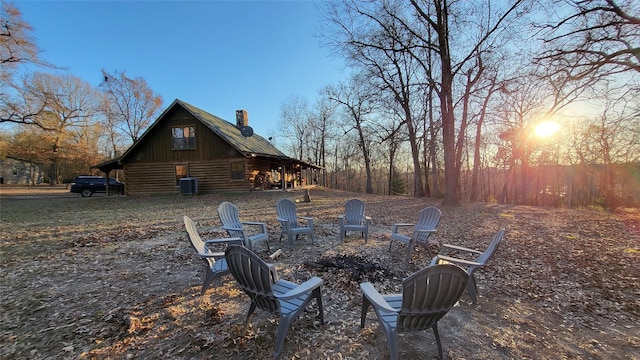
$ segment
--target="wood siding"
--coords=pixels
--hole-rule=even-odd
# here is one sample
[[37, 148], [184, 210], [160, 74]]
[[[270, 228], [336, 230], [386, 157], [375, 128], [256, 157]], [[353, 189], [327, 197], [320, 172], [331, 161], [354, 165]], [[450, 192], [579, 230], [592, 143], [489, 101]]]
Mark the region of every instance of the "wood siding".
[[[205, 123], [181, 106], [173, 106], [156, 121], [148, 131], [120, 161], [126, 174], [126, 194], [180, 193], [180, 186], [176, 184], [176, 165], [186, 165], [188, 169], [188, 177], [198, 178], [198, 192], [217, 191], [248, 191], [253, 188], [255, 176], [259, 173], [268, 173], [279, 168], [286, 169], [285, 163], [278, 155], [274, 157], [255, 155], [248, 157], [239, 151], [236, 144], [232, 145], [210, 128], [220, 129], [216, 123]], [[172, 131], [173, 127], [193, 127], [195, 131], [195, 147], [190, 149], [172, 149]], [[243, 179], [232, 179], [231, 163], [239, 161], [244, 164]], [[220, 125], [228, 131], [227, 123]], [[240, 175], [236, 171], [233, 175]]]
[[[204, 160], [217, 160], [243, 156], [234, 149], [234, 148], [194, 117], [181, 107], [175, 107], [167, 116], [164, 120], [152, 129], [136, 147], [132, 154], [126, 159], [126, 163], [133, 163], [137, 162], [144, 163], [185, 162]], [[177, 126], [194, 126], [196, 134], [196, 148], [192, 149], [176, 150], [172, 149], [172, 128]]]
[[[215, 191], [247, 191], [251, 189], [251, 184], [248, 180], [248, 172], [245, 170], [246, 175], [244, 180], [239, 180], [231, 179], [230, 163], [229, 159], [225, 159], [214, 161], [202, 161], [167, 163], [143, 163], [139, 162], [126, 165], [125, 170], [127, 175], [126, 190], [127, 194], [139, 194], [180, 192], [179, 186], [176, 186], [175, 167], [178, 164], [184, 164], [188, 166], [189, 177], [198, 178], [198, 192]], [[234, 159], [235, 161], [244, 159]], [[245, 169], [248, 168], [245, 164]]]
[[[164, 120], [152, 129], [138, 145], [134, 152], [123, 162], [126, 175], [126, 194], [168, 193], [172, 192], [179, 193], [180, 189], [176, 184], [175, 166], [179, 164], [187, 165], [189, 177], [198, 178], [198, 191], [248, 191], [251, 187], [251, 171], [246, 158], [202, 123], [181, 107], [177, 107], [167, 114]], [[172, 129], [176, 126], [194, 126], [196, 134], [196, 149], [172, 150]], [[231, 179], [231, 169], [229, 164], [233, 161], [245, 161], [245, 179]]]

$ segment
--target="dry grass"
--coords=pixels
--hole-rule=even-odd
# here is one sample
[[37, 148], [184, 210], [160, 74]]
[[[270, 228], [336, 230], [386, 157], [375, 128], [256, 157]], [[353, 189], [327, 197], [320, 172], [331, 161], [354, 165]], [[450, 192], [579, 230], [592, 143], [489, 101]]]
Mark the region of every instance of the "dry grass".
[[[196, 196], [103, 197], [82, 198], [63, 189], [27, 191], [0, 187], [1, 230], [0, 333], [1, 359], [95, 358], [254, 359], [269, 358], [273, 350], [276, 319], [258, 311], [247, 334], [239, 332], [249, 300], [228, 276], [201, 297], [202, 263], [196, 258], [183, 230], [182, 215], [192, 216], [206, 237], [222, 236], [215, 210], [220, 201], [231, 201], [239, 207], [242, 219], [267, 222], [271, 236], [272, 252], [282, 247], [274, 206], [279, 197], [302, 198], [302, 192], [266, 192], [200, 195]], [[490, 204], [466, 204], [459, 208], [444, 208], [433, 251], [440, 241], [483, 249], [499, 227], [507, 229], [505, 240], [489, 267], [478, 273], [479, 305], [472, 305], [467, 297], [439, 323], [446, 357], [454, 359], [640, 359], [638, 319], [640, 315], [640, 212], [636, 209], [621, 209], [615, 213], [589, 209], [548, 209]], [[428, 264], [430, 256], [422, 249], [407, 264], [403, 247], [396, 246], [388, 253], [388, 235], [392, 223], [412, 221], [421, 207], [440, 204], [437, 200], [363, 195], [313, 188], [310, 203], [299, 203], [299, 213], [315, 217], [317, 245], [303, 238], [293, 250], [283, 249], [283, 254], [275, 260], [280, 277], [299, 282], [315, 275], [324, 278], [325, 325], [316, 322], [314, 307], [289, 329], [282, 359], [388, 359], [385, 340], [371, 311], [365, 329], [359, 327], [361, 297], [356, 279], [340, 268], [319, 272], [303, 263], [337, 255], [361, 256], [388, 268], [387, 276], [374, 283], [381, 292], [397, 291], [402, 277]], [[351, 233], [344, 244], [337, 243], [337, 218], [345, 201], [353, 196], [367, 201], [367, 214], [375, 220], [369, 243]], [[401, 358], [435, 358], [437, 351], [432, 332], [403, 335], [400, 340]], [[265, 258], [269, 253], [261, 247], [256, 252]]]

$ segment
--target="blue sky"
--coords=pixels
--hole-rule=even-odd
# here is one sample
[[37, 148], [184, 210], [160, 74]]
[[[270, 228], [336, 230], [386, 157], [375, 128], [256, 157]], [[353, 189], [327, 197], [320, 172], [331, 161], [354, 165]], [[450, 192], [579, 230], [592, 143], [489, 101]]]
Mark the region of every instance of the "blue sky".
[[323, 86], [336, 83], [346, 77], [345, 63], [320, 45], [319, 35], [321, 18], [317, 3], [306, 1], [18, 1], [14, 3], [23, 14], [23, 19], [33, 27], [37, 43], [43, 51], [43, 59], [96, 86], [100, 83], [102, 68], [109, 72], [124, 71], [130, 77], [143, 77], [152, 89], [163, 97], [166, 106], [178, 98], [231, 122], [235, 122], [235, 109], [248, 110], [249, 122], [255, 132], [265, 137], [278, 136], [280, 104], [293, 95], [305, 97], [312, 103]]

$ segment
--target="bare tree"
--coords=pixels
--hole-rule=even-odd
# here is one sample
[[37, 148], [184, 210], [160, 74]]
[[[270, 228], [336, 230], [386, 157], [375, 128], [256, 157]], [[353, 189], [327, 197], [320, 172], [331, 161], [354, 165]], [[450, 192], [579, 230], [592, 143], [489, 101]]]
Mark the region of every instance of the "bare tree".
[[22, 14], [13, 4], [3, 1], [0, 10], [0, 80], [4, 83], [9, 82], [13, 76], [16, 69], [19, 65], [28, 64], [38, 64], [45, 65], [47, 64], [39, 59], [40, 51], [32, 34], [32, 27], [22, 19]]
[[622, 2], [615, 0], [596, 0], [592, 1], [576, 0], [551, 2], [551, 14], [569, 14], [556, 21], [542, 26], [542, 34], [548, 50], [536, 57], [537, 61], [552, 68], [557, 72], [570, 79], [579, 79], [607, 74], [614, 74], [629, 71], [640, 73], [640, 11], [640, 2], [632, 0]]
[[40, 59], [40, 51], [32, 34], [32, 27], [22, 19], [22, 14], [13, 4], [3, 1], [0, 10], [0, 123], [9, 122], [7, 123], [30, 124], [41, 126], [34, 118], [44, 110], [47, 104], [27, 101], [25, 91], [17, 84], [13, 82], [19, 66], [30, 64], [45, 67], [53, 68], [52, 65]]
[[[598, 0], [588, 1], [569, 0], [549, 2], [550, 10], [545, 22], [538, 25], [546, 49], [534, 57], [534, 61], [547, 71], [545, 75], [557, 95], [552, 103], [562, 105], [549, 108], [553, 112], [592, 89], [591, 102], [597, 102], [598, 95], [606, 94], [600, 118], [585, 121], [582, 128], [569, 136], [572, 140], [571, 151], [566, 155], [570, 159], [576, 157], [580, 165], [598, 163], [604, 164], [605, 173], [600, 186], [608, 205], [615, 204], [613, 193], [613, 166], [615, 162], [628, 161], [629, 157], [619, 155], [636, 148], [633, 144], [638, 140], [637, 125], [627, 120], [634, 118], [627, 105], [630, 99], [636, 99], [638, 94], [637, 77], [640, 72], [640, 4], [637, 0]], [[614, 94], [608, 90], [614, 84], [626, 90]]]
[[103, 78], [104, 79], [100, 86], [108, 100], [108, 106], [105, 110], [109, 124], [130, 137], [132, 142], [136, 142], [149, 125], [163, 104], [163, 99], [151, 89], [146, 81], [142, 77], [134, 78], [127, 77], [125, 73], [116, 71], [112, 74], [102, 70]]
[[478, 201], [480, 192], [478, 183], [481, 166], [481, 155], [482, 131], [487, 115], [489, 105], [493, 95], [501, 89], [501, 85], [497, 81], [497, 71], [490, 71], [492, 73], [487, 77], [484, 89], [484, 95], [478, 110], [475, 135], [473, 145], [474, 145], [473, 158], [473, 167], [469, 200], [472, 201]]
[[[378, 137], [380, 143], [387, 145], [388, 179], [388, 195], [396, 194], [400, 190], [406, 190], [406, 183], [399, 184], [399, 177], [396, 162], [397, 155], [402, 143], [408, 142], [408, 136], [403, 132], [404, 128], [404, 122], [401, 115], [396, 110], [398, 106], [388, 106], [391, 111], [387, 114], [382, 115], [392, 120], [390, 121], [382, 121], [376, 124], [375, 133]], [[398, 189], [399, 186], [403, 189]]]
[[[487, 18], [478, 32], [476, 38], [467, 52], [458, 54], [457, 61], [451, 51], [451, 41], [461, 45], [462, 38], [452, 37], [450, 26], [450, 15], [455, 8], [446, 0], [434, 0], [429, 4], [411, 0], [411, 4], [423, 26], [431, 28], [434, 32], [435, 40], [425, 37], [425, 32], [408, 21], [404, 22], [407, 29], [411, 32], [426, 51], [433, 51], [438, 55], [440, 75], [438, 85], [435, 78], [429, 81], [436, 85], [438, 97], [440, 101], [440, 114], [442, 118], [442, 128], [445, 174], [445, 188], [443, 204], [448, 205], [459, 205], [458, 192], [459, 170], [456, 166], [456, 118], [454, 104], [454, 79], [464, 68], [469, 61], [473, 61], [480, 49], [502, 30], [510, 18], [514, 16], [523, 1], [517, 0], [507, 6], [495, 17], [491, 14]], [[490, 7], [486, 10], [492, 14], [496, 10]], [[422, 57], [416, 52], [417, 59]], [[432, 64], [428, 64], [425, 68], [429, 68]], [[463, 136], [462, 132], [457, 136]]]
[[[529, 160], [536, 147], [536, 140], [532, 137], [534, 121], [544, 107], [545, 96], [542, 85], [542, 81], [535, 82], [530, 78], [522, 78], [510, 84], [518, 90], [501, 94], [502, 100], [500, 108], [500, 120], [501, 126], [500, 137], [503, 141], [502, 154], [509, 166], [507, 171], [508, 177], [505, 181], [502, 198], [505, 203], [510, 197], [517, 204], [526, 204], [526, 184], [530, 180], [527, 174], [529, 166]], [[507, 190], [510, 184], [509, 179], [514, 179], [513, 194], [507, 194]], [[517, 176], [519, 170], [520, 177]], [[520, 182], [516, 181], [519, 177]]]
[[602, 164], [604, 168], [603, 175], [600, 182], [600, 191], [606, 201], [606, 205], [614, 208], [618, 205], [616, 198], [623, 195], [615, 192], [615, 164], [637, 164], [640, 160], [640, 120], [632, 104], [628, 104], [623, 97], [618, 97], [615, 101], [616, 96], [605, 96], [604, 105], [601, 112], [598, 116], [582, 121], [575, 130], [575, 136], [572, 146], [580, 164]]
[[312, 136], [309, 137], [310, 148], [312, 159], [316, 165], [321, 165], [323, 169], [320, 182], [322, 186], [327, 186], [326, 169], [327, 164], [328, 144], [335, 136], [335, 114], [336, 108], [335, 104], [325, 97], [321, 97], [314, 105], [310, 115], [312, 120], [310, 124], [311, 126]]
[[125, 151], [130, 140], [130, 137], [120, 129], [118, 119], [114, 112], [108, 111], [104, 113], [104, 109], [111, 109], [111, 103], [108, 97], [103, 92], [102, 101], [102, 107], [104, 114], [104, 137], [106, 138], [105, 151], [110, 159], [114, 159], [117, 158]]
[[[459, 205], [458, 194], [460, 161], [457, 152], [462, 150], [461, 142], [465, 136], [464, 130], [457, 126], [461, 120], [460, 115], [464, 110], [457, 109], [455, 96], [459, 96], [461, 92], [455, 92], [455, 79], [472, 69], [478, 55], [482, 50], [492, 48], [495, 38], [503, 36], [510, 23], [520, 16], [517, 11], [525, 1], [517, 0], [497, 6], [491, 1], [488, 6], [466, 2], [450, 2], [446, 0], [416, 1], [411, 0], [410, 4], [390, 1], [357, 3], [353, 1], [345, 0], [343, 8], [350, 10], [344, 14], [333, 10], [334, 21], [347, 36], [344, 40], [346, 44], [356, 47], [363, 45], [378, 52], [387, 51], [391, 54], [408, 53], [422, 69], [423, 83], [432, 87], [435, 91], [439, 101], [439, 114], [441, 118], [445, 174], [444, 205]], [[378, 41], [363, 41], [361, 37], [352, 36], [359, 33], [368, 34], [369, 38]], [[478, 24], [470, 33], [468, 24]], [[367, 59], [359, 55], [356, 59]]]
[[[382, 97], [386, 93], [401, 110], [401, 125], [405, 127], [411, 152], [414, 172], [414, 196], [419, 197], [425, 196], [425, 191], [420, 160], [420, 122], [425, 120], [415, 115], [415, 106], [423, 102], [416, 97], [420, 90], [422, 78], [416, 63], [406, 48], [411, 46], [411, 38], [402, 30], [402, 26], [397, 20], [397, 12], [402, 11], [402, 5], [389, 2], [375, 3], [361, 3], [349, 1], [331, 3], [327, 10], [328, 20], [335, 28], [329, 34], [328, 42], [349, 60], [351, 65], [361, 70], [371, 82], [375, 82]], [[389, 134], [394, 134], [398, 131], [391, 130]], [[392, 103], [387, 105], [396, 106]]]
[[343, 124], [346, 134], [353, 130], [356, 131], [358, 139], [358, 148], [361, 150], [364, 162], [366, 174], [366, 193], [370, 194], [373, 193], [370, 151], [370, 141], [369, 134], [367, 130], [367, 116], [374, 112], [374, 99], [376, 94], [371, 91], [372, 89], [367, 87], [367, 81], [363, 78], [355, 75], [350, 78], [348, 83], [342, 83], [335, 87], [328, 87], [328, 97], [333, 101], [341, 105], [344, 110], [346, 115]]
[[93, 123], [95, 117], [99, 112], [101, 103], [99, 93], [87, 83], [76, 77], [68, 75], [64, 76], [59, 76], [43, 73], [35, 73], [25, 78], [23, 84], [26, 96], [31, 101], [48, 104], [42, 113], [37, 115], [34, 120], [41, 124], [46, 136], [46, 143], [49, 148], [47, 152], [50, 166], [50, 180], [52, 185], [59, 181], [59, 171], [60, 161], [64, 158], [64, 154], [72, 153], [75, 149], [69, 149], [65, 153], [63, 146], [69, 144], [68, 140], [73, 137], [77, 138], [77, 134], [83, 132], [82, 128], [89, 126]]
[[300, 159], [304, 159], [304, 154], [306, 150], [305, 145], [306, 138], [311, 130], [310, 119], [311, 119], [309, 107], [307, 99], [301, 96], [293, 95], [281, 103], [280, 109], [281, 125], [282, 133], [289, 138], [291, 142], [291, 149], [294, 155]]

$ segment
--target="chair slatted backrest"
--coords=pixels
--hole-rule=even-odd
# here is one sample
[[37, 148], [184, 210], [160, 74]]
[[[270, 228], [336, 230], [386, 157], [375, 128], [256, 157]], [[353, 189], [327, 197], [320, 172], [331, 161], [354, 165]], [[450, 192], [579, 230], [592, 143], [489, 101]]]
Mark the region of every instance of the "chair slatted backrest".
[[438, 208], [434, 206], [431, 206], [424, 208], [419, 212], [419, 216], [415, 228], [413, 236], [416, 241], [426, 242], [430, 234], [427, 232], [421, 232], [418, 230], [431, 230], [436, 228], [441, 218], [442, 214]]
[[280, 305], [273, 293], [272, 288], [272, 284], [278, 279], [274, 269], [268, 264], [254, 253], [245, 248], [236, 245], [232, 245], [227, 248], [225, 256], [230, 271], [241, 287], [257, 307], [265, 311], [276, 314], [280, 314]]
[[[231, 203], [227, 202], [222, 202], [217, 209], [219, 217], [223, 227], [236, 228], [244, 228], [239, 219], [239, 211], [237, 207]], [[244, 234], [243, 231], [231, 230], [227, 230], [230, 237], [235, 237], [244, 238]]]
[[358, 225], [362, 224], [364, 220], [365, 208], [366, 206], [364, 202], [358, 199], [349, 199], [345, 204], [345, 225]]
[[482, 264], [486, 264], [494, 255], [498, 249], [499, 246], [504, 236], [504, 229], [500, 229], [493, 238], [486, 250], [480, 255], [478, 257], [475, 261]]
[[278, 215], [278, 217], [287, 220], [288, 226], [291, 228], [295, 228], [299, 227], [298, 223], [297, 210], [296, 204], [291, 200], [286, 198], [282, 198], [276, 203], [276, 207]]
[[[196, 225], [192, 219], [188, 216], [184, 216], [184, 221], [185, 227], [192, 245], [197, 252], [203, 254], [208, 253], [204, 243], [201, 238], [197, 230]], [[213, 258], [204, 258], [209, 263], [210, 267], [216, 262]]]
[[461, 268], [454, 265], [448, 264], [428, 267], [411, 275], [403, 281], [402, 307], [398, 315], [397, 327], [399, 331], [424, 330], [430, 328], [448, 312], [459, 299], [465, 290], [468, 280], [468, 274]]

